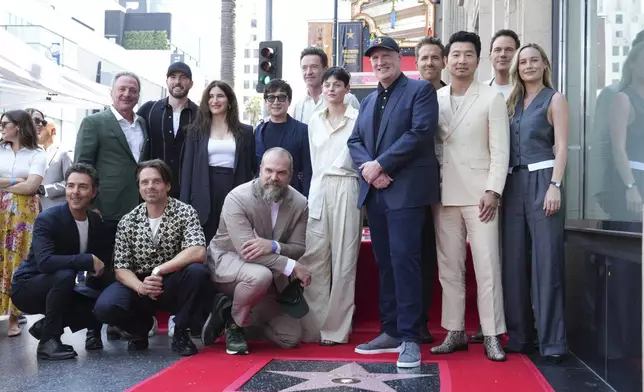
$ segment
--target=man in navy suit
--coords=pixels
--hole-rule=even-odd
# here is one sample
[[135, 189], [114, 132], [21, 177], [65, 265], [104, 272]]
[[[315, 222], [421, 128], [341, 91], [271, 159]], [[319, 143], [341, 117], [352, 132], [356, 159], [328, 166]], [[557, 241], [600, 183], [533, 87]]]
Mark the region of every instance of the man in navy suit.
[[285, 149], [293, 156], [293, 174], [290, 185], [302, 194], [308, 197], [312, 173], [308, 135], [308, 126], [290, 116], [287, 112], [292, 99], [292, 89], [288, 83], [280, 79], [273, 79], [268, 84], [264, 92], [264, 99], [271, 118], [267, 121], [262, 121], [257, 127], [255, 133], [255, 140], [257, 163], [257, 172], [259, 172], [259, 166], [265, 151], [278, 146]]
[[359, 202], [358, 207], [366, 206], [374, 253], [380, 271], [380, 312], [383, 332], [372, 341], [357, 346], [355, 350], [359, 354], [399, 353], [397, 367], [410, 368], [420, 366], [421, 360], [419, 331], [421, 323], [422, 291], [420, 262], [427, 205], [439, 203], [439, 169], [434, 149], [434, 139], [438, 122], [438, 103], [435, 88], [425, 80], [409, 80], [401, 71], [401, 55], [399, 46], [391, 37], [378, 37], [364, 54], [369, 58], [375, 75], [379, 81], [378, 89], [363, 100], [353, 133], [348, 141], [351, 157], [361, 172]]
[[[90, 204], [97, 194], [98, 186], [98, 175], [95, 169], [88, 164], [76, 163], [69, 168], [65, 176], [67, 202], [43, 211], [37, 218], [33, 227], [32, 241], [29, 255], [15, 271], [12, 283], [12, 301], [21, 311], [31, 314], [45, 314], [44, 318], [35, 323], [29, 330], [30, 334], [40, 341], [37, 348], [38, 358], [54, 360], [70, 359], [78, 356], [72, 346], [62, 344], [61, 337], [66, 326], [74, 332], [88, 328], [85, 350], [95, 350], [103, 348], [100, 332], [102, 325], [97, 321], [92, 312], [98, 291], [104, 283], [98, 280], [104, 274], [105, 262], [111, 258], [111, 249], [101, 217], [89, 209]], [[89, 271], [85, 286], [75, 285], [78, 271]]]

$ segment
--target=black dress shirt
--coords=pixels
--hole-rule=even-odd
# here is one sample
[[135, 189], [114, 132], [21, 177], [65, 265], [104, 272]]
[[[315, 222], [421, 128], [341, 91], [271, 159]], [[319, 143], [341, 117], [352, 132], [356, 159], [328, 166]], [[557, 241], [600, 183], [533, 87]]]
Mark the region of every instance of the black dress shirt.
[[377, 87], [378, 95], [376, 101], [376, 107], [374, 111], [374, 126], [375, 140], [377, 140], [382, 116], [386, 105], [392, 92], [401, 78], [402, 72], [397, 79], [390, 85], [386, 89], [380, 82]]

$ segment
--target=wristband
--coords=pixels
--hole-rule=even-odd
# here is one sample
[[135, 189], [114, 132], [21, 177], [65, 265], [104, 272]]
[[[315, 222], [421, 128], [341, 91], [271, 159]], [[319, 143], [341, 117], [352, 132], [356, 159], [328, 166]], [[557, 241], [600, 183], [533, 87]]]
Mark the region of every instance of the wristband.
[[12, 186], [15, 185], [15, 177], [11, 177], [10, 181], [10, 185]]
[[272, 253], [276, 253], [277, 249], [277, 245], [276, 241], [272, 241]]

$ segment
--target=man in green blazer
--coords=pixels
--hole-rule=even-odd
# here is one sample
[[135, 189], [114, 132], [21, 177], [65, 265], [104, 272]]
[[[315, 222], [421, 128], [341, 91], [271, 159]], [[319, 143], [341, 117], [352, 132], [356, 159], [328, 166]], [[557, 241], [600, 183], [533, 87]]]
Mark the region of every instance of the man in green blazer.
[[134, 109], [139, 100], [140, 78], [131, 72], [120, 72], [115, 75], [111, 93], [113, 102], [109, 109], [89, 116], [83, 119], [78, 132], [75, 149], [75, 161], [90, 164], [98, 170], [100, 190], [94, 202], [94, 206], [104, 219], [113, 245], [118, 221], [140, 203], [140, 196], [135, 174], [137, 163], [146, 160], [148, 156], [148, 133], [143, 120], [135, 114]]

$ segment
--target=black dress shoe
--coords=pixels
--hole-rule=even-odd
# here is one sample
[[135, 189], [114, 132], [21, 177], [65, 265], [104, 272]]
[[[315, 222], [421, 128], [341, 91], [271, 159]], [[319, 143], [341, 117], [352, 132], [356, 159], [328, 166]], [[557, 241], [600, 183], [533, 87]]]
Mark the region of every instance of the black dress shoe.
[[425, 344], [433, 343], [434, 339], [429, 330], [426, 323], [422, 323], [420, 329], [420, 338], [422, 343]]
[[201, 335], [202, 342], [206, 346], [214, 344], [215, 340], [221, 336], [225, 328], [226, 321], [229, 317], [232, 304], [231, 300], [225, 294], [217, 293], [213, 302], [213, 308], [206, 321], [203, 327]]
[[[40, 341], [42, 338], [43, 329], [44, 323], [44, 318], [43, 318], [34, 323], [29, 329], [28, 331], [31, 335], [31, 336]], [[63, 348], [68, 351], [70, 352], [74, 352], [74, 350], [73, 346], [61, 343]]]
[[546, 358], [547, 362], [552, 365], [557, 365], [561, 363], [564, 359], [564, 356], [562, 355], [547, 355]]
[[73, 349], [70, 351], [64, 347], [64, 346], [57, 338], [51, 338], [44, 342], [41, 341], [38, 345], [37, 350], [37, 357], [41, 359], [50, 360], [62, 360], [75, 358], [77, 354]]
[[100, 330], [88, 329], [86, 334], [85, 349], [89, 351], [103, 349], [103, 344]]
[[172, 351], [182, 356], [191, 356], [197, 354], [198, 350], [196, 346], [190, 337], [188, 331], [185, 329], [178, 329], [177, 330], [175, 326], [175, 332], [173, 336], [171, 345]]
[[110, 341], [113, 340], [131, 340], [135, 337], [122, 329], [116, 326], [113, 326], [109, 325], [106, 330], [107, 339]]
[[147, 336], [143, 338], [138, 338], [129, 340], [128, 345], [128, 350], [131, 351], [140, 351], [145, 350], [149, 348], [149, 341]]
[[471, 343], [482, 344], [484, 343], [484, 336], [480, 327], [479, 330], [470, 337], [470, 341]]

